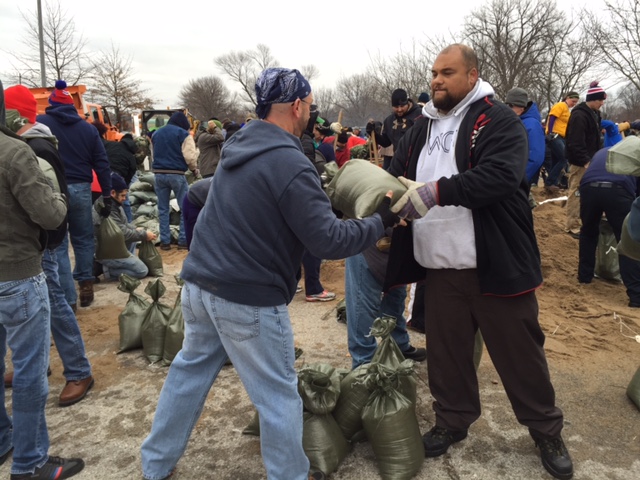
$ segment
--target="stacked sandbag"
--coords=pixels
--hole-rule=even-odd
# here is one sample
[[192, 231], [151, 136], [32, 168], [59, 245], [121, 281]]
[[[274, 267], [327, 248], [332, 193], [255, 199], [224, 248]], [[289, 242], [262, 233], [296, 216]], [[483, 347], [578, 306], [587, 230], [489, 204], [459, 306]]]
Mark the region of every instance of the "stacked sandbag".
[[160, 303], [160, 298], [166, 293], [166, 288], [159, 278], [148, 283], [144, 291], [151, 297], [152, 301], [147, 310], [141, 327], [142, 345], [144, 353], [147, 358], [151, 363], [155, 363], [163, 359], [164, 347], [166, 333], [166, 329], [172, 309], [168, 306]]
[[120, 336], [120, 341], [118, 353], [142, 347], [142, 342], [141, 327], [147, 311], [149, 307], [149, 303], [140, 295], [134, 292], [141, 282], [137, 279], [125, 274], [121, 274], [119, 278], [120, 282], [117, 288], [121, 291], [129, 294], [129, 298], [124, 308], [118, 316]]
[[640, 409], [640, 367], [639, 367], [628, 386], [626, 393], [629, 398], [631, 399], [638, 409]]
[[148, 268], [148, 275], [155, 277], [161, 277], [164, 275], [163, 268], [163, 260], [153, 241], [141, 241], [140, 243], [138, 257]]
[[184, 337], [184, 320], [181, 305], [181, 294], [184, 281], [176, 274], [175, 279], [180, 288], [173, 308], [169, 316], [166, 328], [163, 353], [163, 365], [169, 366], [177, 354], [182, 348]]
[[301, 369], [298, 374], [298, 389], [304, 405], [303, 422], [303, 448], [310, 462], [311, 470], [318, 470], [328, 475], [334, 472], [351, 450], [351, 445], [344, 437], [340, 428], [331, 413], [335, 408], [340, 392], [340, 374], [332, 366], [324, 364], [314, 364]]
[[415, 403], [401, 392], [404, 380], [413, 374], [413, 362], [408, 361], [398, 369], [392, 369], [380, 364], [371, 364], [364, 382], [371, 391], [371, 395], [362, 412], [362, 418], [364, 429], [373, 449], [381, 478], [385, 480], [409, 480], [420, 470], [425, 457], [424, 448], [415, 411]]

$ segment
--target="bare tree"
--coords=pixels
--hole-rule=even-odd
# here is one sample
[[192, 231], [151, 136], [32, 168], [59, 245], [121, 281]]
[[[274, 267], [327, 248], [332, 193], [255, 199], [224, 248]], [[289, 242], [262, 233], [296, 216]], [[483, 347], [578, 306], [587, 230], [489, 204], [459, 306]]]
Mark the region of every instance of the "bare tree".
[[240, 87], [241, 95], [241, 99], [254, 107], [258, 104], [255, 98], [255, 82], [260, 72], [266, 68], [278, 66], [278, 62], [271, 54], [269, 47], [260, 43], [255, 50], [239, 51], [234, 51], [216, 58], [214, 62], [221, 70], [227, 76]]
[[93, 68], [91, 76], [93, 82], [92, 97], [104, 107], [114, 110], [116, 123], [122, 123], [125, 116], [131, 115], [133, 111], [153, 108], [154, 100], [148, 96], [148, 90], [141, 88], [141, 82], [133, 77], [133, 73], [131, 65], [132, 59], [121, 54], [119, 48], [112, 44], [110, 51], [102, 51], [93, 63]]
[[516, 86], [526, 89], [535, 97], [540, 95], [540, 80], [548, 74], [548, 68], [555, 38], [568, 30], [569, 26], [553, 0], [493, 0], [467, 16], [464, 27], [466, 37], [477, 53], [482, 77], [490, 82], [499, 98], [504, 98], [508, 90]]
[[321, 87], [313, 89], [314, 102], [318, 107], [320, 117], [329, 121], [336, 121], [338, 117], [339, 109], [336, 105], [336, 93], [334, 89], [330, 88], [323, 88]]
[[179, 96], [181, 103], [197, 118], [203, 121], [215, 116], [220, 119], [227, 117], [234, 118], [239, 114], [236, 111], [236, 95], [231, 93], [226, 87], [221, 79], [215, 76], [206, 76], [194, 80], [190, 80], [186, 86], [182, 87]]
[[632, 84], [636, 89], [640, 90], [640, 2], [636, 0], [629, 2], [617, 0], [617, 1], [604, 0], [605, 9], [598, 16], [592, 15], [588, 18], [586, 25], [595, 40], [603, 62], [612, 70]]
[[335, 105], [338, 109], [342, 109], [344, 113], [342, 125], [365, 125], [369, 118], [380, 118], [389, 114], [389, 102], [387, 97], [384, 101], [380, 101], [382, 88], [369, 74], [357, 74], [343, 79], [337, 83], [336, 90], [336, 97]]
[[310, 83], [314, 81], [320, 74], [318, 69], [316, 66], [312, 64], [307, 64], [309, 65], [304, 65], [299, 68], [301, 69], [299, 69], [302, 74]]
[[[74, 85], [82, 82], [88, 75], [91, 65], [85, 52], [87, 42], [81, 34], [77, 34], [73, 18], [67, 16], [67, 12], [62, 11], [59, 1], [56, 5], [46, 4], [46, 9], [43, 17], [43, 29], [45, 64], [48, 85], [52, 87], [57, 79], [64, 79], [68, 85]], [[27, 31], [22, 41], [26, 49], [26, 53], [7, 52], [13, 57], [15, 63], [12, 64], [15, 73], [10, 78], [15, 83], [20, 83], [30, 87], [41, 87], [39, 33], [37, 11], [20, 12], [27, 25]]]
[[428, 91], [431, 67], [435, 58], [434, 54], [413, 40], [409, 48], [405, 49], [401, 46], [398, 54], [391, 58], [386, 57], [379, 53], [371, 57], [371, 63], [366, 73], [380, 85], [378, 101], [388, 104], [393, 91], [398, 88], [404, 88], [413, 99], [421, 92]]

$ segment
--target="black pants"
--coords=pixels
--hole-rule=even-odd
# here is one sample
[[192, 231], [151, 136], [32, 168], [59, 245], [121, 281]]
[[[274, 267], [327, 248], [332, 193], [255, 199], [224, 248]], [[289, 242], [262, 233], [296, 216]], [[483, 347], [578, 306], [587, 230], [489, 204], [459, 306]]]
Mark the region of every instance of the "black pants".
[[563, 426], [563, 413], [555, 404], [555, 394], [550, 378], [543, 346], [545, 337], [538, 323], [538, 303], [534, 292], [511, 297], [500, 297], [481, 294], [476, 269], [462, 270], [444, 269], [427, 271], [425, 286], [426, 333], [428, 341], [427, 360], [430, 390], [435, 399], [436, 425], [453, 430], [465, 430], [479, 417], [481, 412], [478, 383], [473, 358], [476, 329], [480, 329], [488, 352], [499, 375], [518, 421], [528, 427], [533, 437], [552, 438], [559, 436]]
[[[580, 232], [579, 251], [578, 280], [584, 283], [590, 282], [594, 275], [596, 250], [598, 243], [600, 223], [604, 213], [614, 233], [616, 240], [619, 241], [623, 222], [631, 208], [634, 198], [626, 189], [620, 186], [591, 186], [587, 184], [580, 187], [580, 194], [581, 198], [580, 213], [582, 224]], [[623, 255], [619, 255], [620, 274], [627, 290], [627, 294], [631, 302], [640, 303], [640, 262], [631, 259]]]

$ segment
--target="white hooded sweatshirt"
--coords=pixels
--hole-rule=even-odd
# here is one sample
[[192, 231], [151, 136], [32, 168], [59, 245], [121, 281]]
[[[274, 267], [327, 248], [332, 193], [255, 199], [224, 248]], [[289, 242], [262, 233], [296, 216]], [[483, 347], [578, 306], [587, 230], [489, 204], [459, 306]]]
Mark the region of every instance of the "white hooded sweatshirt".
[[[424, 217], [413, 222], [413, 240], [415, 257], [419, 264], [429, 269], [470, 269], [477, 268], [475, 236], [471, 210], [461, 206], [434, 206]], [[425, 144], [418, 159], [416, 181], [425, 182], [436, 181], [443, 177], [448, 178], [459, 173], [455, 157], [455, 149], [459, 127], [471, 104], [488, 95], [493, 95], [494, 91], [490, 84], [479, 79], [474, 88], [456, 107], [446, 114], [440, 113], [433, 105], [432, 100], [424, 106], [422, 112], [425, 117], [432, 119], [430, 130]]]

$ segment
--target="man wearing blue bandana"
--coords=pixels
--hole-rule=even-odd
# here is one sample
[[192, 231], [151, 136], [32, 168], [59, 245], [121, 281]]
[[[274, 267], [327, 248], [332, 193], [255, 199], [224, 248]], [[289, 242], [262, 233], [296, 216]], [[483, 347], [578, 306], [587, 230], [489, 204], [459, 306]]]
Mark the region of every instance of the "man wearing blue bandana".
[[300, 138], [308, 123], [313, 98], [309, 83], [296, 69], [270, 68], [262, 72], [255, 85], [259, 120], [253, 120], [227, 140], [208, 195], [195, 227], [190, 250], [180, 276], [186, 281], [181, 295], [186, 334], [183, 347], [172, 363], [159, 400], [151, 432], [142, 445], [142, 468], [145, 479], [156, 480], [170, 477], [184, 451], [213, 383], [229, 356], [260, 418], [261, 450], [268, 480], [301, 480], [325, 478], [322, 472], [309, 473], [309, 463], [302, 446], [302, 402], [297, 390], [293, 334], [287, 306], [296, 292], [298, 271], [305, 248], [319, 258], [336, 259], [349, 257], [374, 244], [386, 227], [395, 225], [400, 219], [389, 211], [390, 198], [386, 198], [373, 216], [364, 219], [341, 221], [334, 215], [316, 169], [303, 152]]

